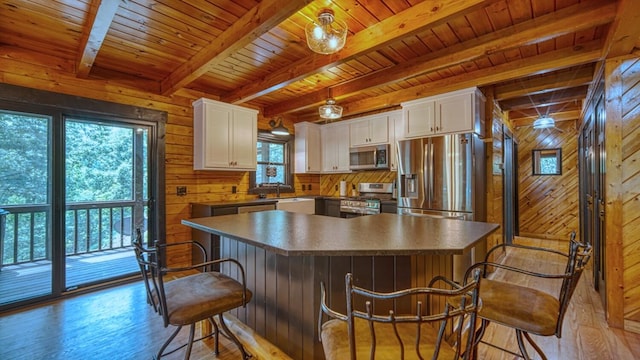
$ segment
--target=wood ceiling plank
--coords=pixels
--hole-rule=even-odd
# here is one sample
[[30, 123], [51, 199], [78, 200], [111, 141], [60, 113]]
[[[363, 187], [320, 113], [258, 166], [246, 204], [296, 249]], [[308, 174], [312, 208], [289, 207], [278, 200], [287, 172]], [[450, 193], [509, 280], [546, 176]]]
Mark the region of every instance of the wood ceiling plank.
[[[208, 28], [199, 23], [197, 27], [189, 22], [180, 22], [158, 11], [155, 11], [145, 6], [148, 2], [140, 3], [133, 1], [126, 1], [121, 4], [118, 15], [124, 16], [146, 26], [164, 31], [167, 37], [170, 36], [187, 39], [191, 42], [194, 38], [201, 42], [207, 42], [211, 35], [219, 32], [219, 30], [210, 27]], [[197, 22], [194, 18], [193, 22]]]
[[[206, 2], [200, 6], [193, 6], [183, 1], [167, 0], [156, 0], [152, 2], [145, 0], [141, 1], [137, 0], [126, 0], [129, 1], [137, 1], [141, 7], [147, 8], [149, 12], [153, 14], [152, 17], [170, 26], [175, 26], [174, 23], [187, 24], [200, 30], [208, 33], [209, 32], [221, 33], [235, 21], [239, 19], [236, 16], [226, 13], [216, 16], [204, 11], [209, 8], [216, 9]], [[161, 18], [157, 14], [162, 14]]]
[[487, 1], [475, 0], [427, 0], [405, 11], [384, 20], [350, 37], [342, 50], [335, 54], [322, 56], [315, 54], [302, 59], [265, 78], [241, 88], [224, 97], [223, 101], [236, 104], [248, 101], [252, 99], [283, 87], [291, 83], [356, 57], [375, 50], [430, 27], [443, 23], [450, 19], [466, 14], [486, 5]]
[[596, 41], [579, 47], [563, 49], [510, 63], [480, 70], [476, 72], [419, 85], [412, 88], [390, 93], [377, 97], [355, 102], [341, 104], [343, 108], [343, 113], [347, 115], [356, 114], [397, 105], [402, 102], [475, 86], [479, 87], [533, 75], [545, 71], [552, 71], [593, 62], [602, 59], [602, 41]]
[[[79, 38], [79, 34], [82, 28], [82, 24], [75, 22], [78, 19], [56, 18], [54, 14], [40, 12], [28, 7], [18, 7], [17, 10], [5, 11], [1, 13], [3, 25], [25, 38], [38, 39], [42, 41], [52, 41], [62, 46], [71, 46], [75, 47]], [[46, 33], [42, 29], [47, 29]]]
[[247, 45], [270, 29], [276, 26], [304, 6], [307, 0], [266, 0], [259, 4], [237, 21], [223, 33], [188, 61], [184, 63], [177, 69], [162, 81], [161, 89], [164, 95], [168, 95], [191, 82], [206, 73], [209, 68], [219, 63], [232, 54]]
[[474, 31], [467, 18], [468, 17], [459, 17], [449, 22], [450, 27], [459, 41], [460, 42], [467, 41], [474, 38], [478, 36]]
[[[500, 50], [516, 48], [520, 45], [532, 43], [538, 37], [542, 39], [551, 39], [556, 35], [572, 32], [578, 29], [591, 27], [612, 20], [615, 15], [615, 4], [598, 4], [592, 0], [588, 6], [572, 7], [523, 23], [458, 44], [440, 51], [410, 60], [383, 71], [371, 74], [350, 82], [331, 87], [335, 98], [343, 98], [368, 88], [384, 85], [422, 73], [430, 72], [445, 68], [464, 61], [480, 58]], [[322, 89], [317, 91], [286, 102], [282, 104], [276, 104], [264, 109], [265, 116], [273, 116], [303, 109], [305, 105], [316, 106], [326, 92]], [[498, 65], [507, 62], [503, 58]]]
[[509, 11], [509, 7], [507, 1], [500, 1], [494, 3], [487, 7], [486, 11], [493, 29], [498, 30], [506, 28], [512, 26], [513, 24]]
[[147, 18], [121, 6], [114, 20], [114, 23], [121, 24], [125, 27], [137, 30], [136, 34], [140, 39], [145, 39], [147, 34], [152, 34], [160, 39], [164, 42], [171, 42], [182, 46], [187, 51], [199, 50], [206, 46], [208, 34], [202, 32], [194, 33], [190, 31], [185, 31], [181, 28], [173, 28], [166, 24], [156, 21], [152, 18]]
[[527, 21], [533, 18], [533, 14], [530, 1], [516, 1], [512, 2], [509, 2], [509, 12], [512, 22], [515, 24], [522, 22]]

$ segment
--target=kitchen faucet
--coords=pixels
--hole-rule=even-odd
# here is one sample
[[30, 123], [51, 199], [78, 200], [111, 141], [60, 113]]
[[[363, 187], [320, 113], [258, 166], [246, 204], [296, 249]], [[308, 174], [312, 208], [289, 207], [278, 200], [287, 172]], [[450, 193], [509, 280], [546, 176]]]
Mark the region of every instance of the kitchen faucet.
[[276, 194], [277, 198], [280, 198], [280, 188], [281, 182], [277, 182], [276, 185]]

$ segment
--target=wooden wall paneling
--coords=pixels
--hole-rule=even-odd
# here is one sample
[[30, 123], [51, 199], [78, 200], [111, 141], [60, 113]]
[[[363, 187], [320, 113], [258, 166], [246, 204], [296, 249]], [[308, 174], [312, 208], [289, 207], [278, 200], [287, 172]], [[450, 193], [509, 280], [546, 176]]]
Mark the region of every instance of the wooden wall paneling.
[[624, 91], [622, 87], [622, 75], [621, 68], [626, 61], [622, 57], [605, 61], [605, 81], [606, 119], [605, 126], [606, 172], [607, 170], [606, 181], [607, 188], [605, 206], [606, 245], [605, 253], [606, 271], [605, 271], [607, 299], [607, 320], [611, 326], [620, 328], [624, 327], [624, 270], [623, 249], [624, 243], [622, 231], [623, 226], [622, 199], [622, 185], [623, 181], [622, 162], [622, 117], [623, 111], [622, 98]]
[[[496, 223], [502, 225], [495, 232], [487, 237], [487, 249], [504, 242], [503, 186], [504, 178], [502, 166], [504, 161], [503, 157], [504, 141], [504, 130], [503, 113], [495, 101], [493, 101], [493, 89], [485, 89], [485, 94], [487, 97], [485, 114], [489, 115], [489, 119], [486, 123], [488, 128], [487, 135], [491, 139], [491, 143], [487, 145], [487, 222]], [[495, 254], [490, 261], [495, 261]]]
[[[564, 121], [556, 123], [557, 129], [536, 130], [529, 126], [516, 129], [516, 136], [519, 142], [518, 155], [519, 206], [520, 216], [520, 235], [529, 237], [547, 239], [567, 240], [571, 231], [575, 230], [579, 232], [578, 172], [577, 167], [578, 157], [577, 130], [573, 122]], [[549, 149], [553, 148], [562, 148], [562, 175], [532, 176], [532, 161], [531, 154], [533, 149]]]
[[630, 58], [623, 62], [621, 67], [622, 87], [622, 119], [621, 123], [622, 129], [622, 185], [621, 189], [622, 205], [622, 237], [623, 241], [622, 256], [624, 260], [624, 328], [634, 328], [636, 332], [640, 332], [640, 283], [636, 280], [640, 279], [640, 226], [640, 58]]

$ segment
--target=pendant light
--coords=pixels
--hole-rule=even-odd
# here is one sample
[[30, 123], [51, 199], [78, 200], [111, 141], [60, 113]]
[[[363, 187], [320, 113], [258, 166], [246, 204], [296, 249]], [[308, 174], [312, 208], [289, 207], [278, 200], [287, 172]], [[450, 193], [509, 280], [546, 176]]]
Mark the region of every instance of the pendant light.
[[280, 118], [279, 116], [277, 124], [275, 120], [271, 120], [269, 123], [272, 129], [271, 130], [271, 134], [281, 136], [285, 136], [290, 135], [290, 134], [289, 130], [282, 124], [283, 121], [281, 116]]
[[536, 129], [543, 129], [555, 127], [555, 120], [552, 118], [546, 115], [542, 115], [537, 119], [533, 122], [533, 128]]
[[305, 30], [308, 47], [313, 51], [320, 54], [331, 54], [336, 52], [343, 48], [346, 41], [347, 30], [346, 22], [335, 19], [333, 11], [329, 9], [321, 9], [317, 16], [317, 20], [306, 25]]
[[319, 116], [324, 119], [328, 119], [333, 120], [341, 118], [343, 109], [341, 106], [337, 105], [334, 99], [330, 97], [326, 100], [326, 104], [319, 107]]

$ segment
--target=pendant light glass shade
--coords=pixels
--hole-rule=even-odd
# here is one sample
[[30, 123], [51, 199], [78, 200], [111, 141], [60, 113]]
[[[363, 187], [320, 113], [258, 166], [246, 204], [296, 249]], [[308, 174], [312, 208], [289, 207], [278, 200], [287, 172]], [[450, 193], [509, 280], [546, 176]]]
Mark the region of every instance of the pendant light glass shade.
[[343, 48], [346, 42], [347, 28], [346, 23], [340, 20], [335, 19], [333, 11], [329, 9], [322, 9], [318, 15], [317, 20], [306, 25], [305, 30], [308, 45], [311, 50], [320, 54], [331, 54], [336, 52]]
[[339, 119], [342, 115], [343, 108], [337, 104], [333, 98], [327, 99], [326, 104], [319, 107], [319, 114], [321, 118], [326, 119]]
[[533, 126], [534, 129], [542, 129], [555, 127], [555, 123], [554, 119], [548, 116], [544, 115], [534, 121]]

